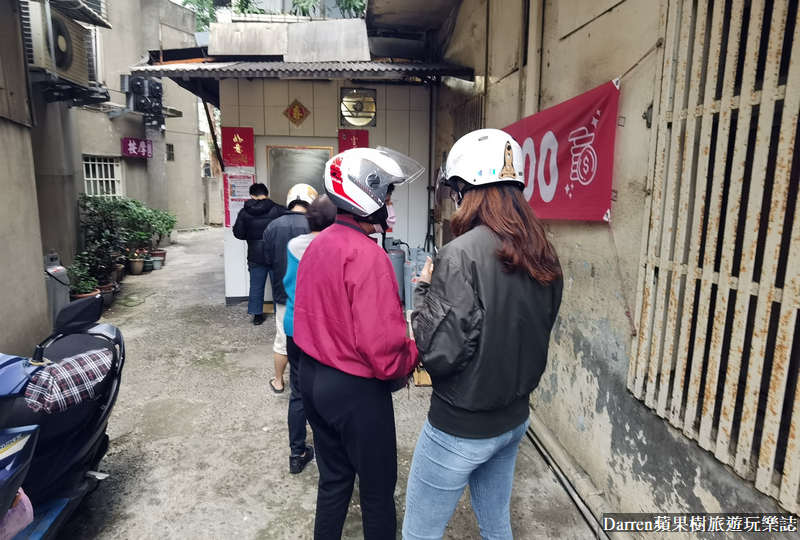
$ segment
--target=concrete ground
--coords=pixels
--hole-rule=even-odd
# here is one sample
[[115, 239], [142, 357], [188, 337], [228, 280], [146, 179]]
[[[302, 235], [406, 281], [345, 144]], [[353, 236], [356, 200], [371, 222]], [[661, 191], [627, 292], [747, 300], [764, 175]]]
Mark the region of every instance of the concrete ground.
[[[88, 497], [59, 536], [63, 539], [230, 539], [304, 539], [312, 537], [318, 472], [314, 463], [300, 475], [288, 474], [287, 394], [277, 396], [268, 392], [268, 382], [273, 373], [271, 346], [275, 329], [274, 315], [258, 328], [251, 324], [244, 305], [225, 307], [221, 229], [178, 234], [179, 243], [170, 248], [165, 268], [145, 276], [126, 276], [118, 303], [106, 312], [105, 321], [120, 327], [126, 339], [127, 355], [120, 395], [109, 424], [110, 449], [100, 468], [111, 475], [94, 494]], [[590, 529], [530, 442], [524, 438], [518, 459], [511, 513], [515, 539], [592, 539]], [[415, 443], [427, 412], [430, 388], [413, 388], [395, 393], [399, 475], [396, 495], [398, 522], [402, 523], [406, 482]], [[466, 492], [448, 527], [447, 538], [479, 539], [478, 527]], [[346, 524], [344, 538], [362, 538], [358, 497], [355, 493]]]

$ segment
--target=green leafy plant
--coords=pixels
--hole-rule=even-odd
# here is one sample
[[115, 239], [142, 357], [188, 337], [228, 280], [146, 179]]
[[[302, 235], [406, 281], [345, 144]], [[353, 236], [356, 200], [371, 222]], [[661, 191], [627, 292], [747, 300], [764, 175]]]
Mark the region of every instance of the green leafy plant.
[[356, 18], [360, 17], [364, 14], [366, 7], [366, 0], [336, 0], [336, 4], [344, 17], [349, 18]]
[[121, 223], [120, 206], [120, 201], [115, 199], [82, 195], [78, 202], [80, 213], [81, 228], [84, 242], [84, 252], [79, 255], [87, 266], [92, 277], [102, 284], [110, 283], [114, 268], [115, 256], [123, 247], [126, 237], [125, 230]]
[[154, 234], [157, 238], [152, 247], [155, 248], [159, 246], [164, 238], [169, 236], [174, 229], [177, 223], [177, 216], [171, 212], [159, 210], [154, 210], [153, 229]]
[[96, 290], [98, 286], [98, 282], [96, 278], [91, 275], [87, 261], [91, 260], [91, 256], [88, 252], [83, 252], [77, 255], [73, 264], [68, 267], [68, 273], [70, 280], [70, 294], [77, 295], [88, 294]]
[[254, 0], [234, 0], [232, 7], [235, 13], [244, 14], [265, 14], [266, 12], [263, 8], [259, 7]]
[[182, 5], [195, 12], [196, 18], [196, 28], [198, 32], [208, 31], [212, 22], [216, 22], [216, 9], [214, 5], [214, 0], [183, 0]]
[[308, 17], [315, 15], [319, 6], [319, 0], [292, 0], [292, 13], [296, 15]]

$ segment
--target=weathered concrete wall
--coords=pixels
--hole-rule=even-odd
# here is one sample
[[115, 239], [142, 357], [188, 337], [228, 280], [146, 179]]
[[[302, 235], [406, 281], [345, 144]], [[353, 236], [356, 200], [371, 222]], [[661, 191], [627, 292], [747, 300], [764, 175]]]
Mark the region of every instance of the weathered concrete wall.
[[[770, 501], [731, 473], [710, 454], [652, 413], [626, 390], [631, 334], [623, 292], [635, 302], [643, 228], [646, 216], [645, 192], [652, 133], [642, 117], [661, 79], [658, 55], [654, 53], [622, 80], [619, 115], [626, 123], [617, 129], [614, 187], [619, 195], [611, 210], [616, 249], [607, 223], [551, 222], [545, 223], [563, 265], [565, 285], [562, 308], [553, 333], [549, 365], [538, 390], [532, 395], [532, 406], [614, 506], [624, 512], [678, 512], [775, 511]], [[559, 1], [545, 0], [540, 109], [551, 107], [623, 74], [658, 40], [661, 30], [661, 0], [627, 0], [607, 11], [597, 11], [594, 0]], [[513, 60], [519, 50], [511, 45], [514, 38], [506, 35], [519, 20], [504, 1], [502, 11], [490, 11], [490, 58], [495, 59], [505, 49], [507, 57], [490, 70], [486, 127], [503, 127], [518, 119], [519, 87]], [[484, 63], [485, 3], [478, 0], [464, 0], [447, 57], [474, 67], [481, 76]], [[451, 82], [440, 94], [438, 106], [437, 156], [448, 150], [452, 140], [452, 110], [482, 88]], [[624, 280], [621, 284], [615, 255], [617, 250]]]
[[42, 249], [33, 155], [29, 128], [0, 118], [0, 184], [3, 195], [0, 199], [0, 214], [3, 218], [3, 225], [0, 229], [0, 318], [0, 352], [8, 354], [31, 355], [34, 346], [49, 333], [49, 318], [43, 266]]
[[65, 265], [69, 265], [80, 248], [79, 221], [77, 197], [82, 190], [83, 177], [78, 124], [75, 110], [62, 103], [46, 103], [42, 94], [35, 91], [32, 95], [37, 124], [31, 131], [32, 144], [35, 167], [42, 246], [45, 252], [56, 250]]

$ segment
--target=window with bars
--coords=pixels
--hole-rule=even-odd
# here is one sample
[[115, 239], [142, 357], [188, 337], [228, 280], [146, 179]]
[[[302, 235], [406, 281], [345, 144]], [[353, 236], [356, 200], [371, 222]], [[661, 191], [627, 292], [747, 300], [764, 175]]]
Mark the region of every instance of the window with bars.
[[454, 125], [454, 141], [456, 141], [466, 134], [478, 129], [482, 129], [483, 115], [483, 95], [477, 95], [467, 101], [454, 109], [453, 113]]
[[175, 161], [174, 146], [173, 144], [166, 143], [166, 151], [167, 161]]
[[89, 156], [83, 155], [85, 190], [85, 194], [92, 196], [115, 197], [120, 197], [124, 196], [120, 159], [116, 157], [107, 157]]
[[792, 512], [800, 511], [800, 387], [797, 383], [800, 358], [800, 215], [796, 213], [800, 172], [797, 117], [800, 112], [800, 43], [797, 0], [668, 0], [662, 83], [656, 101], [658, 123], [652, 162], [652, 194], [647, 225], [648, 242], [640, 283], [639, 337], [634, 346], [627, 385], [634, 395], [744, 478]]

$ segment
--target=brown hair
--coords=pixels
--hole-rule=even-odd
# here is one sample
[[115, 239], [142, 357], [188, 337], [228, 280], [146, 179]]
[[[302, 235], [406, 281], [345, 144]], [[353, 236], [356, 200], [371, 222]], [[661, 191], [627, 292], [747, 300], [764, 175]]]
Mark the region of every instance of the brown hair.
[[469, 190], [464, 193], [462, 203], [458, 210], [451, 216], [451, 228], [456, 237], [482, 225], [488, 227], [502, 240], [502, 247], [496, 251], [506, 273], [522, 270], [544, 286], [561, 277], [562, 273], [555, 249], [546, 237], [545, 230], [521, 192], [517, 187], [506, 184], [498, 184]]

